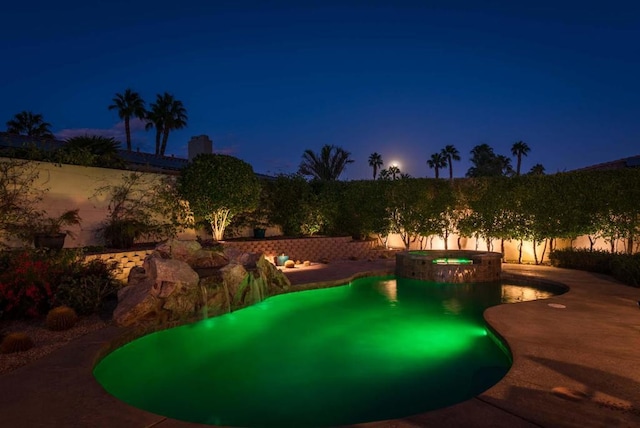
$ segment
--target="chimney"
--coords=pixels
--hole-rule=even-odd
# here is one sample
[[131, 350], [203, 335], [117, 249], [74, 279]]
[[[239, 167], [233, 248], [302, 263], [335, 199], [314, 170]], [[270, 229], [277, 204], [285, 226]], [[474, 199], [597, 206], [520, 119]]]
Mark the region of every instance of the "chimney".
[[212, 153], [213, 144], [211, 139], [206, 135], [192, 136], [188, 143], [188, 160], [191, 161], [198, 155], [203, 153], [208, 154]]

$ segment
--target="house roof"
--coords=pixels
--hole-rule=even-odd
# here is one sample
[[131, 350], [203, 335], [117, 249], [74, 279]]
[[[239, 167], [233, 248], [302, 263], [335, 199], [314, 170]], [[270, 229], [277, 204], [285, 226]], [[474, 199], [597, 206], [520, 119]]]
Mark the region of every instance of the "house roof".
[[628, 168], [640, 167], [640, 155], [635, 155], [637, 156], [633, 156], [612, 161], [597, 164], [577, 169], [574, 171], [587, 171], [610, 170]]
[[[175, 174], [189, 163], [189, 159], [172, 156], [163, 156], [137, 151], [119, 150], [119, 155], [127, 164], [130, 169], [151, 172], [158, 172], [171, 174]], [[40, 149], [48, 151], [54, 151], [64, 146], [65, 142], [57, 139], [46, 139], [6, 133], [7, 132], [0, 132], [0, 148], [23, 148], [31, 144], [33, 144]], [[255, 173], [257, 177], [263, 179], [272, 179], [273, 177], [267, 175]]]

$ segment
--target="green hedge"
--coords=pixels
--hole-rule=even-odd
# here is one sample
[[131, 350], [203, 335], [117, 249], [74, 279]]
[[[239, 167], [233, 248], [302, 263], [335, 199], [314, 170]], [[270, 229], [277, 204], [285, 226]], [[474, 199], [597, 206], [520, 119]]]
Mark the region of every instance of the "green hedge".
[[640, 254], [636, 254], [632, 255], [599, 251], [591, 251], [587, 249], [563, 249], [553, 251], [550, 255], [550, 259], [552, 264], [557, 267], [582, 270], [611, 275], [618, 280], [625, 284], [635, 287], [640, 287]]

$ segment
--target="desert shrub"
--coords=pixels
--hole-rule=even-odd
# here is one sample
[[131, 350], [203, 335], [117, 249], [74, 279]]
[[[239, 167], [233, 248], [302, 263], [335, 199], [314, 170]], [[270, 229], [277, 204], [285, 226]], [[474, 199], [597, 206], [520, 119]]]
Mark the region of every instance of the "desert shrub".
[[48, 260], [39, 257], [37, 252], [26, 252], [14, 253], [5, 261], [5, 270], [0, 275], [0, 318], [11, 319], [27, 317], [36, 317], [47, 312], [52, 304], [55, 292], [55, 284], [51, 280], [56, 276], [57, 268]]
[[640, 287], [640, 254], [631, 255], [619, 254], [614, 257], [611, 263], [611, 273], [614, 278], [628, 285], [635, 287]]
[[11, 333], [6, 336], [5, 337], [0, 345], [0, 353], [10, 353], [23, 352], [28, 350], [32, 348], [34, 344], [32, 340], [26, 333], [20, 332], [14, 332], [16, 333]]
[[591, 251], [587, 249], [563, 249], [559, 250], [555, 250], [549, 255], [552, 265], [562, 268], [577, 269], [606, 274], [611, 274], [611, 264], [614, 257], [613, 253], [601, 251]]
[[67, 330], [73, 327], [78, 321], [78, 317], [74, 309], [67, 306], [61, 306], [51, 309], [47, 315], [45, 323], [49, 330], [58, 331]]
[[97, 312], [105, 299], [116, 292], [119, 287], [119, 282], [115, 279], [113, 271], [114, 266], [99, 259], [94, 259], [89, 262], [81, 264], [61, 277], [55, 296], [55, 301], [60, 304], [66, 305], [72, 308], [80, 315], [87, 315]]

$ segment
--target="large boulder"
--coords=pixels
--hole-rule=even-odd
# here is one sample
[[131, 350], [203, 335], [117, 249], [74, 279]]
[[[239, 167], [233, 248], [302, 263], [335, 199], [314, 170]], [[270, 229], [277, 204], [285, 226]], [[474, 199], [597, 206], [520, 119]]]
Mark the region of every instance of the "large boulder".
[[204, 249], [198, 241], [192, 240], [186, 240], [170, 239], [156, 246], [156, 251], [164, 258], [170, 258], [182, 261], [188, 264], [194, 269], [201, 268], [219, 268], [224, 266], [229, 263], [229, 259], [227, 258], [222, 250], [214, 249]]
[[[114, 319], [120, 325], [125, 326], [148, 322], [162, 323], [218, 315], [257, 303], [272, 295], [281, 293], [290, 286], [289, 279], [262, 255], [249, 253], [233, 254], [232, 262], [220, 268], [208, 272], [206, 277], [199, 277], [198, 273], [184, 261], [166, 257], [174, 253], [168, 253], [163, 249], [153, 253], [146, 258], [142, 268], [133, 268], [129, 276], [129, 285], [121, 290], [118, 295], [119, 304], [114, 313]], [[176, 254], [187, 254], [181, 250]], [[198, 253], [193, 245], [194, 250], [191, 254]]]

